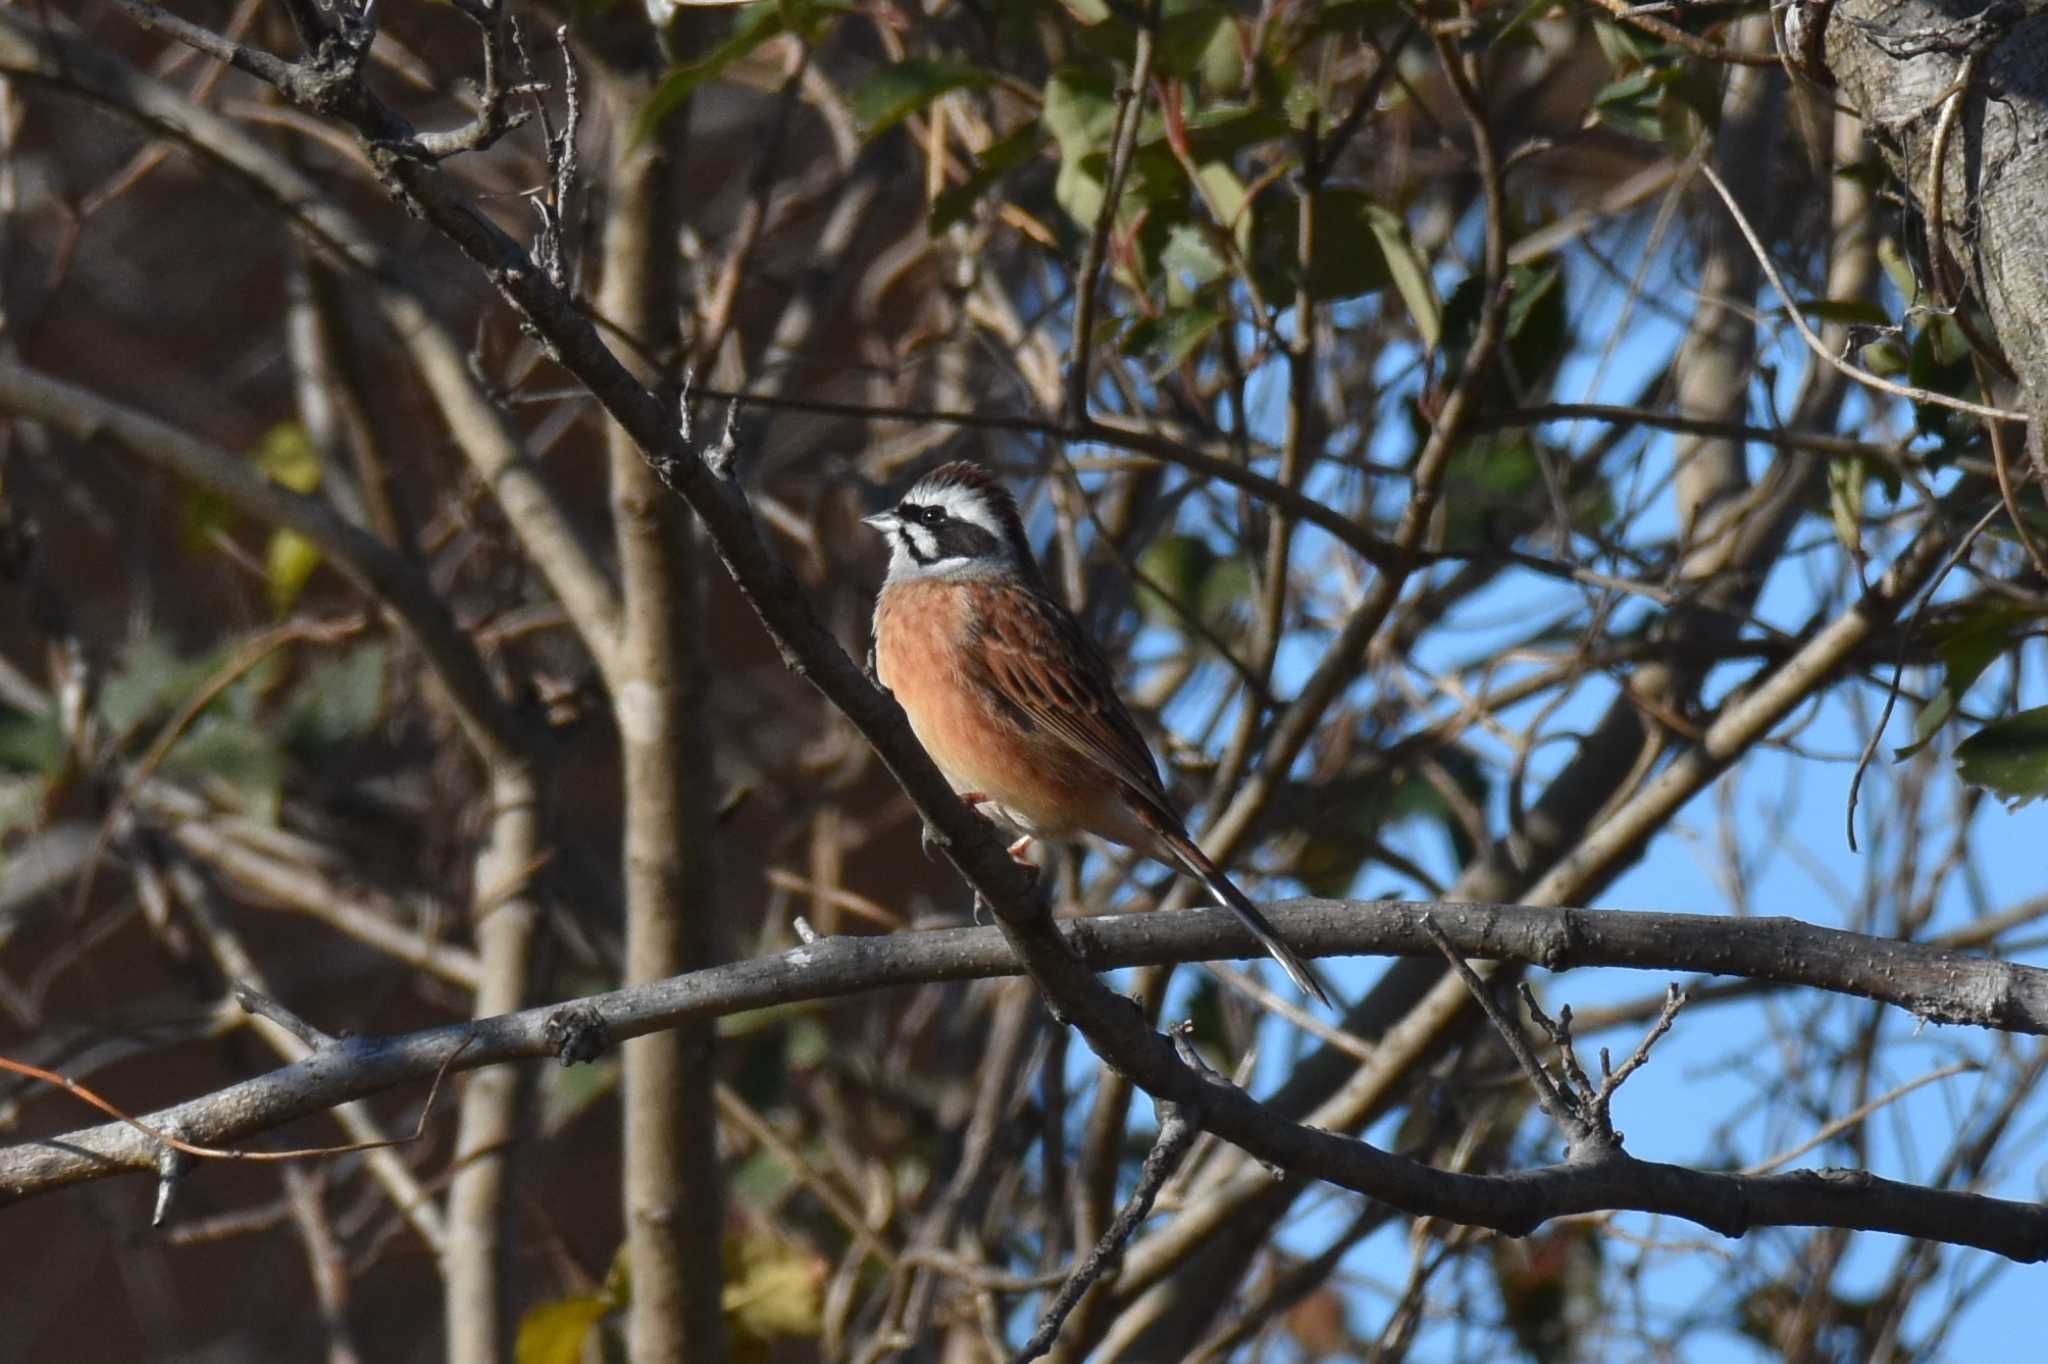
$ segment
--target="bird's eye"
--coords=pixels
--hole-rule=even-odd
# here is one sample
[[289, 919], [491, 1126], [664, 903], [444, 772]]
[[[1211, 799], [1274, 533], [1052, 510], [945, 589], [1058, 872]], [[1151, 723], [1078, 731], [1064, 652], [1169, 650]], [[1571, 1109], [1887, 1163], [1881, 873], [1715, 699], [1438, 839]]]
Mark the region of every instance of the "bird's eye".
[[919, 506], [908, 509], [910, 518], [928, 527], [936, 527], [945, 523], [948, 515], [942, 506]]

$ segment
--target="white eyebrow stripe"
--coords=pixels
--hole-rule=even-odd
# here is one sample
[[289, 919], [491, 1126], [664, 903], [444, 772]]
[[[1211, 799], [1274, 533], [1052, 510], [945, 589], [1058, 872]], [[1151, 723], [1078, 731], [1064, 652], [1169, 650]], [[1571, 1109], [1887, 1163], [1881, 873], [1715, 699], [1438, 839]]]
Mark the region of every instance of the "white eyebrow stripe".
[[1003, 527], [991, 509], [985, 496], [975, 490], [958, 486], [947, 485], [932, 489], [916, 488], [904, 499], [911, 504], [944, 508], [949, 516], [971, 523], [993, 534], [999, 542], [1003, 540]]

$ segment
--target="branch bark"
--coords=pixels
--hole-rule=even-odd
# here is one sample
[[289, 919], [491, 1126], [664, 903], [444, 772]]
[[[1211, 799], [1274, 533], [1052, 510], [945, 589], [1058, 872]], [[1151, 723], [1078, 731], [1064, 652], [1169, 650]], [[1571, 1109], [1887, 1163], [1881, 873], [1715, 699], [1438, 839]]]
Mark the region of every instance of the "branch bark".
[[[650, 982], [711, 964], [717, 897], [710, 809], [714, 769], [703, 716], [708, 686], [702, 588], [684, 507], [666, 494], [627, 433], [611, 423], [606, 432], [612, 510], [624, 605], [612, 692], [622, 751], [627, 985]], [[631, 1359], [649, 1364], [715, 1363], [725, 1355], [722, 1303], [724, 1226], [714, 1090], [713, 1029], [708, 1018], [629, 1041], [622, 1050], [624, 1211], [633, 1287], [628, 1326]], [[647, 137], [616, 146], [609, 172], [598, 311], [639, 342], [643, 354], [667, 355], [677, 349], [679, 309], [676, 200], [688, 119], [684, 108]], [[628, 129], [647, 83], [615, 71], [599, 81], [602, 97], [621, 107], [611, 126]]]
[[[1709, 1175], [1622, 1157], [1585, 1166], [1508, 1176], [1466, 1176], [1428, 1170], [1353, 1140], [1287, 1123], [1233, 1088], [1217, 1085], [1188, 1068], [1071, 954], [1063, 939], [1036, 910], [1028, 889], [989, 831], [954, 799], [909, 736], [899, 713], [866, 683], [812, 613], [787, 570], [761, 541], [742, 501], [715, 474], [688, 457], [660, 401], [632, 379], [577, 310], [517, 244], [425, 167], [371, 141], [368, 153], [402, 196], [474, 259], [561, 361], [633, 436], [658, 473], [697, 508], [736, 581], [788, 659], [862, 730], [942, 840], [947, 856], [997, 911], [1003, 929], [1038, 984], [1105, 1058], [1159, 1098], [1190, 1106], [1208, 1128], [1266, 1161], [1368, 1193], [1401, 1208], [1521, 1232], [1549, 1217], [1594, 1206], [1665, 1210], [1731, 1233], [1764, 1222], [1790, 1220], [1956, 1238], [2031, 1259], [2047, 1248], [2038, 1208], [1873, 1181]], [[1639, 797], [1648, 807], [1689, 793], [1750, 742], [1812, 685], [1812, 670], [1836, 667], [1843, 640], [1857, 641], [1915, 591], [1940, 555], [1942, 536], [1930, 528], [1869, 597], [1769, 680], [1726, 733], [1716, 734]], [[1614, 830], [1601, 855], [1560, 869], [1564, 877], [1596, 876], [1604, 858], [1626, 857], [1643, 831], [1635, 824]], [[1426, 453], [1419, 466], [1411, 512], [1426, 515], [1435, 472]], [[1412, 515], [1402, 523], [1402, 542], [1421, 532]], [[374, 140], [376, 127], [358, 121], [358, 131]], [[1447, 415], [1438, 437], [1459, 424]]]
[[[1922, 1018], [2048, 1036], [2048, 970], [1813, 925], [1789, 918], [1728, 919], [1715, 916], [1485, 904], [1296, 900], [1264, 907], [1276, 925], [1309, 956], [1368, 953], [1441, 959], [1425, 917], [1467, 958], [1528, 963], [1554, 970], [1593, 966], [1726, 975], [1878, 999]], [[348, 1100], [429, 1081], [459, 1048], [455, 1070], [558, 1055], [566, 1032], [622, 1039], [774, 1005], [862, 993], [892, 986], [1018, 974], [1023, 960], [994, 927], [823, 939], [788, 951], [559, 1004], [396, 1036], [341, 1038], [297, 1063], [226, 1089], [142, 1116], [152, 1126], [173, 1128], [194, 1142], [223, 1146]], [[1258, 945], [1222, 910], [1062, 920], [1044, 930], [1064, 944], [1053, 948], [1077, 972], [1261, 954]], [[0, 1149], [0, 1206], [115, 1174], [155, 1175], [158, 1151], [152, 1139], [123, 1123], [109, 1123]]]
[[[521, 1121], [528, 1076], [520, 1069], [494, 1069], [473, 1077], [462, 1092], [454, 1154], [455, 1173], [448, 1197], [446, 1250], [443, 1257], [446, 1358], [458, 1364], [495, 1364], [509, 1356], [515, 1212], [510, 1165]], [[538, 863], [539, 833], [538, 793], [531, 768], [508, 758], [488, 770], [489, 840], [476, 858], [472, 899], [473, 926], [483, 977], [474, 998], [474, 1015], [481, 1019], [505, 1014], [523, 1004], [539, 912], [524, 887]]]
[[[1952, 254], [1987, 305], [2003, 355], [2019, 377], [2036, 433], [2048, 416], [2048, 283], [2038, 265], [2048, 254], [2048, 198], [2043, 171], [2048, 141], [2048, 15], [1994, 2], [1959, 6], [1924, 0], [1840, 0], [1829, 12], [1824, 37], [1827, 64], [1841, 98], [1859, 113], [1889, 166], [1930, 223], [1931, 252]], [[1945, 140], [1937, 135], [1941, 113], [1973, 58], [1959, 128]], [[1937, 151], [1947, 160], [1937, 181], [1947, 187], [1939, 206], [1929, 201]], [[1925, 41], [1925, 34], [1947, 34], [1945, 40]], [[2029, 448], [2040, 449], [2038, 437], [2030, 433]]]

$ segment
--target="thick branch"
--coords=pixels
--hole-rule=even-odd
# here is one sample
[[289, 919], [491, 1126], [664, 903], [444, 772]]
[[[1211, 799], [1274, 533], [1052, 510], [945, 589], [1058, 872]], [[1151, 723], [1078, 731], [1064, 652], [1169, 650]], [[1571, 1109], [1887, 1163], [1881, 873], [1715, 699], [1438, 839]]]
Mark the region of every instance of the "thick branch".
[[[457, 1128], [454, 1175], [448, 1196], [446, 1248], [441, 1258], [444, 1282], [445, 1358], [455, 1364], [488, 1364], [505, 1358], [510, 1335], [517, 1198], [511, 1165], [526, 1096], [522, 1072], [500, 1069], [472, 1078], [463, 1090]], [[525, 1000], [540, 909], [524, 889], [537, 863], [540, 824], [537, 785], [531, 768], [509, 761], [492, 763], [488, 776], [491, 805], [489, 839], [476, 856], [471, 910], [482, 975], [472, 1006], [478, 1019], [503, 1015]]]
[[[705, 567], [693, 551], [687, 510], [662, 488], [626, 432], [610, 424], [605, 431], [623, 607], [612, 698], [620, 736], [624, 807], [622, 875], [626, 904], [626, 984], [640, 984], [711, 964], [718, 902], [711, 784], [714, 767], [704, 719], [710, 681], [702, 583]], [[712, 1364], [724, 1358], [723, 1231], [712, 1028], [709, 1020], [635, 1040], [622, 1049], [623, 1191], [633, 1290], [629, 1314], [630, 1355], [641, 1364]], [[680, 310], [675, 206], [689, 119], [680, 110], [644, 139], [620, 138], [610, 166], [599, 310], [656, 355], [675, 351]], [[647, 95], [646, 82], [612, 70], [598, 84], [621, 129]]]
[[[2048, 970], [1777, 918], [1745, 918], [1499, 905], [1298, 900], [1265, 907], [1277, 928], [1306, 955], [1366, 953], [1436, 958], [1440, 952], [1422, 923], [1427, 915], [1463, 956], [1549, 967], [1604, 966], [1739, 977], [1881, 999], [1922, 1018], [2048, 1036]], [[802, 1000], [838, 997], [898, 986], [1016, 974], [1020, 961], [995, 928], [968, 928], [820, 940], [788, 951], [575, 1001], [388, 1038], [350, 1037], [302, 1062], [144, 1117], [153, 1126], [173, 1125], [191, 1141], [224, 1145], [355, 1098], [429, 1081], [465, 1038], [473, 1038], [453, 1065], [458, 1070], [558, 1054], [561, 1018], [595, 1026], [616, 1042], [679, 1025]], [[1263, 955], [1257, 944], [1222, 910], [1064, 920], [1058, 925], [1078, 970]], [[126, 1124], [103, 1125], [0, 1149], [0, 1205], [110, 1174], [155, 1172], [155, 1143]]]
[[[659, 475], [697, 509], [731, 573], [793, 669], [813, 682], [875, 746], [964, 876], [992, 906], [1039, 988], [1078, 1025], [1100, 1055], [1159, 1099], [1190, 1106], [1209, 1129], [1265, 1160], [1360, 1191], [1407, 1210], [1520, 1233], [1563, 1213], [1614, 1207], [1669, 1212], [1733, 1234], [1767, 1222], [1874, 1228], [1977, 1245], [2028, 1260], [2048, 1253], [2048, 1212], [2028, 1206], [1856, 1177], [1707, 1175], [1618, 1155], [1607, 1161], [1511, 1176], [1467, 1176], [1431, 1170], [1357, 1141], [1285, 1122], [1239, 1091], [1210, 1083], [1175, 1057], [1171, 1045], [1076, 960], [992, 835], [952, 794], [913, 740], [898, 710], [871, 687], [816, 617], [787, 568], [762, 542], [742, 501], [684, 448], [662, 402], [632, 379], [578, 310], [521, 247], [430, 171], [371, 144], [370, 153], [401, 195], [478, 264], [564, 367], [584, 383], [641, 448]], [[1413, 550], [1435, 494], [1446, 447], [1465, 422], [1481, 343], [1416, 470], [1414, 494], [1396, 543]], [[1499, 214], [1489, 214], [1488, 275], [1501, 259]], [[1496, 292], [1483, 309], [1481, 341], [1497, 330], [1502, 302]], [[1493, 171], [1482, 120], [1474, 119], [1481, 162]], [[1881, 595], [1865, 607], [1873, 617], [1897, 606]], [[1468, 102], [1461, 66], [1450, 73]], [[1498, 196], [1497, 174], [1487, 174], [1489, 196]]]

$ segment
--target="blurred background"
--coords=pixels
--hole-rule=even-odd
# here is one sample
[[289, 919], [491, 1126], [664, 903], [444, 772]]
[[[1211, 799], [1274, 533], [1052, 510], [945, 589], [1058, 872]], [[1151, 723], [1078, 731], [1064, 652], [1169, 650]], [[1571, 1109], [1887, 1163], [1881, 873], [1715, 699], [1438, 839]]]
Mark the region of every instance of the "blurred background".
[[[706, 10], [385, 2], [364, 78], [420, 128], [455, 127], [486, 103], [485, 34], [521, 127], [433, 172], [519, 242], [557, 243], [561, 277], [626, 362], [730, 451], [764, 535], [856, 659], [885, 557], [859, 520], [940, 458], [976, 459], [1012, 478], [1052, 583], [1103, 641], [1191, 823], [1252, 894], [1535, 901], [1804, 920], [2038, 961], [2048, 909], [2040, 717], [2047, 516], [2014, 432], [1850, 383], [1790, 327], [1795, 302], [1832, 351], [1922, 391], [2006, 403], [1995, 325], [1868, 141], [1848, 99], [1787, 78], [1761, 6], [1654, 7], [1655, 32], [1591, 6], [1075, 0], [790, 1]], [[141, 26], [120, 0], [0, 7], [0, 1055], [63, 1072], [137, 1114], [282, 1065], [292, 1041], [234, 1006], [249, 981], [328, 1032], [394, 1033], [784, 949], [799, 938], [967, 923], [967, 889], [919, 850], [919, 819], [854, 730], [783, 662], [684, 510], [470, 262], [392, 196], [352, 132]], [[1017, 980], [788, 1003], [567, 1069], [541, 1063], [459, 1077], [415, 1143], [315, 1162], [201, 1165], [154, 1229], [148, 1180], [103, 1178], [0, 1213], [0, 1311], [9, 1357], [126, 1360], [1006, 1359], [1132, 1184], [1156, 1120]], [[1875, 1235], [1777, 1228], [1736, 1240], [1634, 1213], [1565, 1219], [1522, 1241], [1407, 1217], [1201, 1141], [1123, 1258], [1062, 1331], [1057, 1359], [1913, 1359], [1998, 1356], [2031, 1327], [2024, 1278], [1996, 1256]], [[2038, 1042], [1917, 1020], [1850, 997], [1704, 981], [1615, 1111], [1635, 1155], [1713, 1168], [1846, 1164], [1925, 1184], [2039, 1198]], [[1119, 974], [1123, 987], [1281, 1110], [1445, 1167], [1500, 1172], [1554, 1161], [1560, 1146], [1494, 1039], [1444, 996], [1441, 961], [1332, 960], [1345, 1016], [1304, 1024], [1283, 976], [1261, 964]], [[1954, 562], [1696, 794], [1664, 800], [1650, 783], [1917, 544]], [[1658, 1015], [1663, 976], [1528, 970], [1539, 997], [1622, 1054]], [[1179, 906], [1188, 888], [1100, 849], [1049, 870], [1059, 913]], [[240, 1144], [313, 1147], [411, 1132], [426, 1095], [408, 1088]], [[0, 1075], [0, 1141], [12, 1145], [98, 1120], [49, 1085]], [[290, 4], [178, 0], [185, 19], [296, 56]], [[179, 439], [326, 517], [309, 531], [165, 452]], [[369, 586], [319, 527], [343, 526], [405, 575]], [[1785, 279], [1779, 295], [1699, 168], [1715, 167]], [[421, 614], [452, 622], [455, 646], [422, 645]]]

